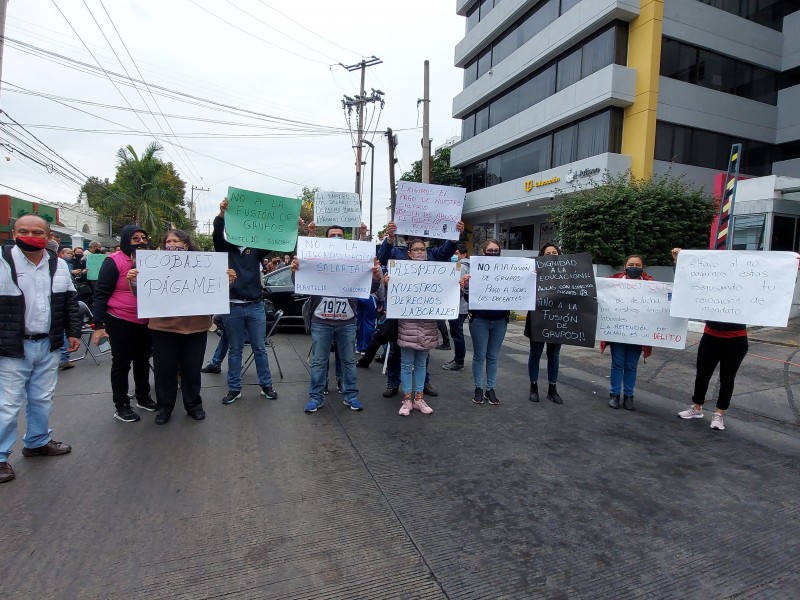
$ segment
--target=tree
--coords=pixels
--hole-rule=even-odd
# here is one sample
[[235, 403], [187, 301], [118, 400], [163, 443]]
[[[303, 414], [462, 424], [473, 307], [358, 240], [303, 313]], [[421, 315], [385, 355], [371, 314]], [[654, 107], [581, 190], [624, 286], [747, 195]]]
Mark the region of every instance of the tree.
[[114, 181], [109, 184], [107, 178], [104, 183], [98, 177], [90, 177], [80, 190], [87, 193], [89, 205], [102, 215], [112, 220], [112, 228], [117, 231], [126, 224], [137, 222], [153, 237], [158, 237], [170, 225], [190, 230], [191, 224], [184, 210], [185, 183], [176, 172], [172, 163], [164, 163], [157, 155], [163, 148], [155, 142], [151, 142], [140, 157], [130, 145], [117, 151], [118, 162]]
[[703, 248], [708, 246], [711, 223], [715, 209], [714, 199], [700, 190], [693, 189], [681, 178], [675, 178], [668, 175], [657, 175], [647, 179], [637, 179], [629, 173], [611, 176], [607, 171], [602, 181], [571, 193], [558, 196], [560, 203], [551, 208], [550, 218], [557, 228], [559, 239], [565, 253], [591, 252], [595, 263], [621, 265], [629, 254], [642, 254], [648, 266], [672, 264], [671, 251], [672, 247]]
[[199, 233], [194, 234], [194, 239], [199, 249], [205, 251], [210, 252], [214, 251], [213, 241], [213, 237], [211, 234]]
[[[461, 187], [462, 185], [463, 177], [460, 169], [452, 168], [450, 162], [451, 149], [448, 147], [444, 147], [437, 150], [431, 161], [431, 183], [441, 185]], [[406, 172], [401, 175], [400, 180], [418, 182], [422, 182], [422, 160], [413, 162], [411, 170]]]
[[298, 197], [301, 201], [301, 207], [300, 216], [303, 220], [305, 224], [301, 227], [299, 227], [298, 234], [302, 236], [308, 236], [308, 229], [307, 224], [314, 219], [314, 201], [316, 193], [319, 189], [318, 187], [310, 188], [303, 186], [302, 192]]

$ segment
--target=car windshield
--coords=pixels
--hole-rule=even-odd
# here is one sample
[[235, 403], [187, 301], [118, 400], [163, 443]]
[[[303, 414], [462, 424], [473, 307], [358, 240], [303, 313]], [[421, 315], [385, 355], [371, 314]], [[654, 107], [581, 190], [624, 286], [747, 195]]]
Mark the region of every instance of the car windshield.
[[290, 268], [283, 268], [268, 275], [265, 279], [265, 285], [270, 286], [289, 286], [293, 285]]

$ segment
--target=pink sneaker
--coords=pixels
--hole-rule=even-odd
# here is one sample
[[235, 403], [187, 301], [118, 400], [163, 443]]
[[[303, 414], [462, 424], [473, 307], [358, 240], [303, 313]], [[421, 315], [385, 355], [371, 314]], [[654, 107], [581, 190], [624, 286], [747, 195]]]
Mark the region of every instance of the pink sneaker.
[[401, 407], [399, 410], [399, 415], [404, 416], [409, 416], [412, 410], [413, 406], [411, 396], [411, 394], [404, 394], [404, 395]]
[[415, 409], [425, 414], [430, 414], [434, 411], [425, 401], [422, 393], [417, 393], [415, 397], [412, 405], [413, 409]]

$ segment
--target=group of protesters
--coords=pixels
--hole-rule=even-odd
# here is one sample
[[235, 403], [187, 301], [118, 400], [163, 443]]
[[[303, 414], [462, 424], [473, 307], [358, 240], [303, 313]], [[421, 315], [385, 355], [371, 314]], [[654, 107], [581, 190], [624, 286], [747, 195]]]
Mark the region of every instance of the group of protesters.
[[[92, 343], [110, 342], [112, 399], [117, 420], [130, 423], [141, 420], [135, 408], [155, 413], [155, 424], [166, 425], [174, 410], [180, 385], [184, 410], [193, 420], [205, 420], [201, 389], [201, 372], [220, 373], [221, 369], [202, 368], [212, 315], [144, 318], [137, 315], [136, 251], [156, 247], [169, 251], [198, 250], [188, 233], [171, 229], [159, 240], [152, 240], [142, 227], [130, 224], [121, 230], [119, 248], [105, 257], [96, 280], [87, 288], [85, 259], [80, 248], [61, 250], [60, 257], [46, 245], [51, 234], [48, 223], [35, 214], [17, 218], [13, 230], [14, 245], [4, 246], [0, 260], [0, 318], [9, 325], [0, 330], [0, 484], [16, 477], [7, 461], [16, 438], [17, 418], [24, 399], [27, 403], [23, 456], [52, 456], [70, 453], [71, 447], [52, 438], [48, 423], [62, 350], [73, 353], [79, 346], [83, 324], [78, 297], [91, 304]], [[440, 347], [438, 321], [422, 319], [381, 319], [361, 360], [356, 363], [357, 299], [311, 295], [304, 308], [312, 343], [310, 378], [305, 413], [314, 413], [326, 405], [330, 353], [335, 350], [337, 387], [345, 405], [356, 412], [364, 409], [357, 385], [357, 367], [368, 367], [378, 348], [388, 343], [385, 359], [387, 378], [386, 399], [401, 395], [398, 414], [407, 418], [415, 411], [427, 416], [434, 412], [425, 397], [439, 396], [430, 381], [430, 350]], [[457, 316], [447, 323], [454, 348], [454, 358], [442, 365], [443, 370], [457, 371], [465, 369], [466, 347], [463, 328], [467, 319], [472, 343], [473, 404], [501, 405], [496, 387], [499, 355], [509, 322], [510, 310], [470, 310], [470, 261], [466, 246], [450, 239], [433, 248], [426, 239], [407, 235], [404, 246], [396, 244], [397, 226], [391, 221], [374, 259], [371, 292], [383, 305], [390, 277], [385, 270], [390, 260], [458, 262], [460, 303]], [[262, 279], [269, 251], [235, 245], [225, 235], [226, 198], [213, 222], [214, 251], [227, 253], [230, 311], [220, 317], [227, 347], [227, 391], [220, 401], [228, 406], [242, 397], [242, 358], [245, 342], [251, 345], [261, 397], [276, 400], [265, 342], [267, 328]], [[693, 406], [677, 415], [684, 419], [703, 418], [702, 406], [712, 373], [720, 363], [721, 389], [711, 428], [724, 429], [722, 416], [730, 403], [735, 375], [748, 349], [745, 326], [709, 322], [699, 348]], [[611, 343], [610, 407], [632, 410], [639, 357], [650, 352], [646, 346]], [[558, 405], [564, 402], [558, 390], [560, 344], [536, 342], [527, 325], [530, 348], [528, 366], [531, 402], [539, 402], [539, 364], [546, 347], [548, 392], [546, 398]], [[615, 278], [648, 279], [642, 257], [634, 254]], [[503, 248], [497, 239], [483, 241], [478, 252], [485, 256], [500, 256]], [[302, 262], [285, 255], [279, 266], [290, 266], [293, 278], [302, 267]], [[329, 239], [344, 238], [344, 227], [329, 225], [323, 235]], [[543, 255], [562, 254], [558, 246], [549, 242], [539, 251]], [[155, 400], [151, 396], [150, 369], [154, 370]], [[129, 372], [133, 368], [134, 390], [129, 395]], [[316, 235], [315, 223], [309, 223], [309, 235]], [[462, 234], [465, 225], [459, 221], [456, 228]]]

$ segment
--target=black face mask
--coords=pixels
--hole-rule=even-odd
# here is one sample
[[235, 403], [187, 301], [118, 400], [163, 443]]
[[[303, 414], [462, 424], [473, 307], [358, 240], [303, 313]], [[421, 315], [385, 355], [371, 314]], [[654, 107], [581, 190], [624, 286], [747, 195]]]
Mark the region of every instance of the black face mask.
[[629, 279], [639, 279], [643, 272], [643, 268], [635, 267], [625, 267], [625, 273]]
[[145, 242], [146, 243], [132, 244], [131, 247], [132, 252], [136, 252], [138, 250], [147, 250], [149, 247], [149, 243]]

